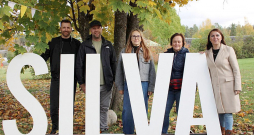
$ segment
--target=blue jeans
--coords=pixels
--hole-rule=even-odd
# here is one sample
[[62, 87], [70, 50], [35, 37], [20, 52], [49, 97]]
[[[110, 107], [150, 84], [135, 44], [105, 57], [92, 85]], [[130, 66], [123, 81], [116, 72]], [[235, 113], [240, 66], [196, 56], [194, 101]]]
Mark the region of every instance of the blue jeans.
[[[126, 81], [124, 84], [124, 90], [123, 107], [122, 116], [123, 128], [123, 132], [126, 134], [134, 134], [134, 123], [133, 116], [131, 108], [130, 100], [127, 86]], [[149, 100], [148, 91], [148, 84], [150, 83], [146, 82], [143, 82], [143, 81], [141, 82], [142, 86], [143, 92], [145, 104], [146, 109], [146, 113], [148, 110], [148, 98]]]
[[233, 122], [233, 117], [232, 113], [225, 113], [223, 114], [219, 114], [219, 118], [220, 124], [222, 127], [225, 127], [225, 130], [232, 130]]
[[168, 94], [166, 108], [165, 113], [163, 126], [162, 131], [163, 134], [167, 133], [169, 126], [169, 118], [170, 112], [172, 108], [174, 101], [176, 101], [176, 110], [178, 113], [179, 102], [181, 93], [180, 89], [179, 91], [168, 91]]

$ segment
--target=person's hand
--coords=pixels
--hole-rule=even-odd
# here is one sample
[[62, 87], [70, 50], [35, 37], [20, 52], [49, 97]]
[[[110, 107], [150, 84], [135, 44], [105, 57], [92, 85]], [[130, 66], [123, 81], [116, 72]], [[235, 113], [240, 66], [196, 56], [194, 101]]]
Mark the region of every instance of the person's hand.
[[148, 96], [150, 96], [154, 93], [150, 91], [149, 91], [148, 94]]
[[119, 94], [123, 95], [124, 93], [124, 91], [123, 90], [119, 90]]
[[86, 93], [86, 85], [85, 84], [81, 84], [80, 87], [83, 92]]
[[242, 91], [238, 90], [233, 91], [235, 92], [235, 95], [240, 94], [240, 92]]

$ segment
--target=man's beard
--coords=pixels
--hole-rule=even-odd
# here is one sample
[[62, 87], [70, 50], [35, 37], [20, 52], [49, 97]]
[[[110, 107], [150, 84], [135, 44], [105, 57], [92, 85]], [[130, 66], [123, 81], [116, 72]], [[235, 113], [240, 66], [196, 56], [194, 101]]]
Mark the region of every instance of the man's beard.
[[68, 32], [62, 32], [63, 37], [69, 37], [70, 35], [70, 33]]
[[101, 35], [100, 33], [99, 36], [91, 35], [94, 37], [92, 38], [98, 39], [102, 36]]

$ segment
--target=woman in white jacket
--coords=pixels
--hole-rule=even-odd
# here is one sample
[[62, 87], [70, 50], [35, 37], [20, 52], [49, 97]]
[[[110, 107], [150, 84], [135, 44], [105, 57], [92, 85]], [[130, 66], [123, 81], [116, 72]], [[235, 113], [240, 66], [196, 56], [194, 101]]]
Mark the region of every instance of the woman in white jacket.
[[207, 62], [211, 77], [214, 95], [215, 99], [221, 127], [222, 131], [222, 135], [233, 135], [232, 129], [233, 123], [233, 117], [232, 113], [238, 113], [241, 109], [239, 94], [241, 90], [241, 78], [239, 66], [237, 60], [236, 55], [233, 48], [225, 44], [223, 33], [218, 29], [214, 29], [209, 32], [208, 39], [206, 54]]

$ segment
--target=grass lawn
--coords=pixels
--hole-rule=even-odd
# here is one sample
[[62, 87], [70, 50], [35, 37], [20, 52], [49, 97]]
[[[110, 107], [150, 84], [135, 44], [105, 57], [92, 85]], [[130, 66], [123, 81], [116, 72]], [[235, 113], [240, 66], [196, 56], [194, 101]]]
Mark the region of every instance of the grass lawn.
[[[4, 67], [0, 67], [0, 81], [5, 81], [6, 79], [7, 67], [6, 66]], [[32, 78], [32, 76], [29, 70], [31, 69], [26, 69], [24, 72], [24, 74], [20, 74], [21, 80], [33, 79]]]
[[[240, 134], [247, 134], [253, 131], [254, 127], [254, 116], [253, 112], [254, 104], [253, 96], [254, 98], [254, 93], [253, 89], [254, 85], [254, 67], [253, 69], [254, 61], [254, 57], [249, 59], [240, 59], [238, 60], [241, 71], [242, 81], [242, 88], [243, 90], [240, 95], [242, 108], [242, 111], [234, 115], [234, 129], [235, 133]], [[2, 120], [7, 120], [16, 119], [18, 128], [23, 133], [28, 133], [32, 128], [32, 119], [30, 115], [20, 104], [13, 96], [8, 89], [6, 82], [6, 72], [7, 68], [0, 68], [0, 135], [4, 134], [2, 128]], [[49, 122], [47, 133], [51, 132], [51, 122], [49, 110], [49, 92], [50, 80], [33, 80], [28, 68], [21, 76], [21, 80], [24, 86], [34, 97], [38, 99], [45, 111]], [[77, 91], [76, 96], [75, 104], [74, 123], [74, 134], [84, 134], [85, 116], [84, 112], [85, 108], [84, 102], [85, 100], [85, 95], [82, 91]], [[169, 133], [175, 133], [176, 117], [176, 111], [175, 107], [171, 110], [170, 119], [170, 124]], [[194, 110], [193, 115], [195, 117], [202, 117], [202, 113], [198, 93], [196, 93], [196, 98]], [[121, 119], [119, 119], [118, 123], [110, 127], [109, 131], [112, 133], [122, 133]], [[204, 126], [200, 125], [201, 126], [191, 126], [191, 130], [197, 133], [207, 132], [206, 131]], [[149, 100], [149, 113], [150, 113], [152, 101], [152, 97]]]

